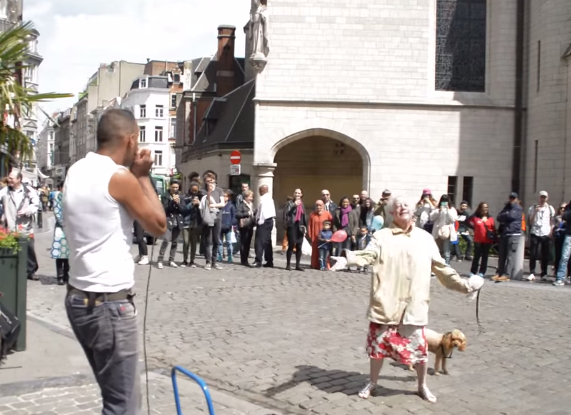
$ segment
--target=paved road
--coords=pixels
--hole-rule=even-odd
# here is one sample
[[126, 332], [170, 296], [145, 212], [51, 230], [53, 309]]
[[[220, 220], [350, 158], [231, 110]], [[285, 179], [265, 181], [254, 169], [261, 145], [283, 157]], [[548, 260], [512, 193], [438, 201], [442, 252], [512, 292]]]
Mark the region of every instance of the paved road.
[[[227, 265], [223, 271], [206, 271], [202, 269], [152, 269], [148, 309], [147, 336], [148, 360], [152, 369], [166, 368], [179, 364], [202, 375], [212, 386], [236, 396], [288, 413], [349, 414], [425, 414], [458, 415], [479, 414], [556, 415], [571, 414], [569, 371], [571, 324], [568, 319], [571, 288], [553, 288], [547, 284], [515, 282], [486, 285], [481, 297], [481, 318], [485, 332], [479, 335], [475, 317], [475, 303], [467, 301], [463, 296], [447, 291], [434, 280], [429, 327], [440, 331], [461, 328], [467, 336], [469, 344], [465, 353], [456, 352], [450, 362], [451, 376], [430, 377], [429, 384], [440, 401], [435, 405], [427, 404], [414, 395], [415, 377], [398, 365], [386, 365], [381, 375], [382, 390], [378, 396], [367, 401], [360, 400], [355, 394], [365, 383], [368, 364], [364, 354], [369, 277], [358, 273], [287, 272], [282, 269], [245, 269], [236, 265]], [[64, 330], [68, 326], [62, 305], [64, 289], [55, 285], [53, 263], [48, 257], [49, 232], [37, 236], [42, 280], [29, 283], [29, 313]], [[137, 267], [137, 284], [141, 322], [148, 267]], [[454, 264], [461, 271], [467, 271], [467, 264]]]

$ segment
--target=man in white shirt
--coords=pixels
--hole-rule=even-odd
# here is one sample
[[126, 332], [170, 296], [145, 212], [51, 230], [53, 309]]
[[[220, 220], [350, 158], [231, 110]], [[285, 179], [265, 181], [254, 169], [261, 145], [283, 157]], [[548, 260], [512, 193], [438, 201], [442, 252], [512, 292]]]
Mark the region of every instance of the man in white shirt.
[[70, 168], [65, 182], [63, 202], [64, 229], [70, 250], [70, 277], [65, 304], [71, 326], [87, 357], [101, 390], [103, 415], [135, 415], [140, 413], [140, 382], [137, 318], [133, 301], [134, 271], [135, 266], [131, 253], [133, 220], [137, 220], [147, 232], [157, 237], [166, 232], [166, 216], [150, 180], [150, 172], [153, 162], [150, 150], [138, 150], [139, 129], [133, 114], [127, 110], [111, 109], [102, 115], [97, 128], [97, 152], [89, 154]]
[[555, 217], [555, 211], [553, 207], [548, 204], [548, 193], [545, 191], [540, 191], [539, 196], [539, 203], [531, 206], [528, 211], [528, 221], [530, 233], [530, 258], [529, 262], [530, 268], [530, 275], [524, 278], [529, 281], [536, 280], [535, 273], [537, 259], [540, 258], [541, 268], [541, 272], [540, 277], [545, 281], [548, 277], [548, 267], [550, 248], [550, 243], [552, 235]]
[[23, 177], [22, 173], [16, 170], [12, 170], [8, 177], [8, 186], [0, 190], [0, 202], [3, 214], [0, 220], [0, 225], [5, 226], [8, 230], [17, 232], [23, 236], [28, 237], [27, 244], [28, 257], [27, 262], [27, 275], [28, 279], [39, 280], [35, 275], [38, 269], [38, 266], [34, 243], [34, 237], [33, 217], [37, 212], [40, 204], [39, 197], [35, 189], [28, 185], [22, 183]]
[[[267, 185], [262, 185], [259, 189], [260, 199], [256, 219], [257, 226], [255, 240], [255, 262], [250, 266], [255, 267], [263, 267], [273, 268], [273, 251], [271, 239], [271, 234], [274, 226], [274, 222], [276, 215], [275, 203], [271, 196]], [[262, 266], [262, 257], [265, 257], [266, 263]]]

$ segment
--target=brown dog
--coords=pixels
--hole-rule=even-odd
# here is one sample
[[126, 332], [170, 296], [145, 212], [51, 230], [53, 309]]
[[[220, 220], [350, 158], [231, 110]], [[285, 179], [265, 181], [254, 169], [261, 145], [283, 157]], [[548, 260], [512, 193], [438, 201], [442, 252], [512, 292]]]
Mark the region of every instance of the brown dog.
[[[450, 332], [443, 334], [441, 334], [429, 329], [425, 329], [425, 336], [428, 346], [428, 350], [435, 355], [434, 375], [439, 375], [441, 366], [442, 366], [442, 374], [449, 374], [446, 367], [446, 360], [451, 357], [454, 348], [456, 348], [460, 351], [464, 351], [467, 346], [467, 341], [465, 335], [460, 330], [456, 329]], [[412, 366], [409, 366], [409, 370], [414, 370]]]

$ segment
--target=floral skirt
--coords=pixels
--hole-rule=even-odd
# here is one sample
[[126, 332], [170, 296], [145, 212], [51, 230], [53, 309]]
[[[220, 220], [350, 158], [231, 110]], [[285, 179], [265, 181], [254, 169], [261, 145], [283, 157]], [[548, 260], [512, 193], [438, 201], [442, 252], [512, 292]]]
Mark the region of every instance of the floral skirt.
[[390, 358], [405, 365], [412, 365], [428, 362], [428, 348], [423, 327], [406, 325], [396, 326], [381, 325], [376, 323], [370, 322], [366, 348], [369, 358], [374, 359], [379, 359]]

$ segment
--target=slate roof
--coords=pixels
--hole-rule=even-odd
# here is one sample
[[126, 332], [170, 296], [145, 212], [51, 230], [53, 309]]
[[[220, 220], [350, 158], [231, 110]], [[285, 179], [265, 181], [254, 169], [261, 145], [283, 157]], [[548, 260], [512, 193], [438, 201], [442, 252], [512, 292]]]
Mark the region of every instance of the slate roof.
[[[214, 56], [213, 58], [204, 58], [193, 61], [193, 68], [195, 67], [194, 62], [199, 61], [193, 74], [193, 79], [191, 91], [194, 92], [205, 92], [216, 93], [215, 89], [218, 57]], [[241, 85], [244, 83], [245, 71], [244, 72], [245, 64], [245, 58], [234, 58], [234, 69], [236, 85]], [[194, 79], [197, 73], [200, 74], [196, 80]]]
[[202, 154], [209, 151], [220, 149], [252, 149], [254, 142], [254, 119], [255, 113], [253, 100], [255, 96], [255, 80], [252, 80], [223, 97], [214, 99], [204, 117], [203, 123], [194, 144], [189, 151], [190, 155]]

